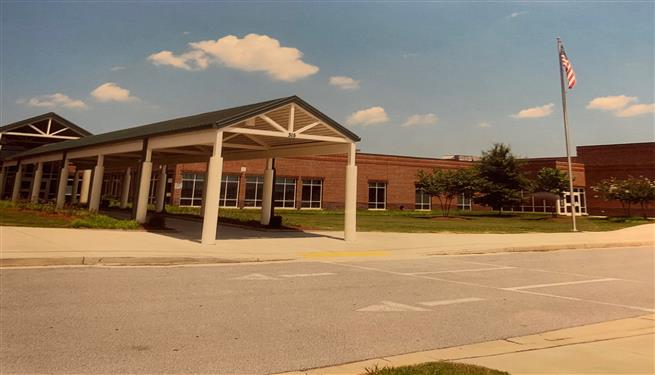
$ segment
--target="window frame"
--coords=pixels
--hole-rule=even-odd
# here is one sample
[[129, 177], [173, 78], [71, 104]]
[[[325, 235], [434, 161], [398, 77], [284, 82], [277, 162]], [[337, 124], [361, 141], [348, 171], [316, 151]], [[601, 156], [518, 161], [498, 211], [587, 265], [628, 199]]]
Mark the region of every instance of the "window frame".
[[[304, 178], [300, 180], [302, 184], [301, 189], [300, 209], [309, 210], [322, 210], [323, 188], [324, 184], [322, 178]], [[313, 190], [312, 188], [318, 186], [319, 188], [319, 195], [318, 200], [313, 199]], [[303, 199], [304, 195], [304, 190], [306, 186], [309, 188], [310, 195], [310, 199], [307, 201]], [[312, 206], [314, 202], [318, 202], [318, 207], [314, 207]], [[304, 204], [309, 202], [309, 206], [305, 207]]]
[[[368, 181], [368, 196], [367, 200], [368, 210], [376, 210], [383, 211], [387, 209], [387, 197], [388, 183], [385, 181]], [[377, 198], [378, 198], [378, 192], [381, 188], [384, 192], [384, 199], [382, 203], [382, 208], [379, 207], [380, 203]], [[377, 199], [373, 203], [370, 198], [371, 196], [371, 188], [376, 190], [375, 198]], [[377, 207], [371, 207], [372, 204]]]

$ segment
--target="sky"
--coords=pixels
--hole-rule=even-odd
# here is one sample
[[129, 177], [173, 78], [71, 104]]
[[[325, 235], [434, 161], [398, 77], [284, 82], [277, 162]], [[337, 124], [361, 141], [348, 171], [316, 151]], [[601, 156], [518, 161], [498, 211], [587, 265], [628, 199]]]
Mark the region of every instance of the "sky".
[[160, 2], [53, 2], [2, 1], [0, 37], [0, 124], [6, 124], [52, 110], [95, 134], [168, 119], [296, 94], [363, 138], [358, 148], [364, 152], [431, 157], [453, 154], [476, 155], [496, 142], [508, 143], [516, 155], [524, 157], [558, 156], [565, 155], [556, 36], [561, 36], [577, 77], [577, 84], [567, 95], [572, 146], [655, 141], [655, 2], [493, 2]]

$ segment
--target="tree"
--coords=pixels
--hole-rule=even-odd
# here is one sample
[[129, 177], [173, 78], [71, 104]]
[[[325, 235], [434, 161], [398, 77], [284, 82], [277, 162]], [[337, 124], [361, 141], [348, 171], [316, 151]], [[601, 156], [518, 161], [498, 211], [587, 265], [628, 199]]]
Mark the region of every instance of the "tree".
[[616, 200], [620, 202], [626, 216], [631, 216], [631, 205], [638, 204], [644, 209], [655, 200], [655, 184], [647, 178], [642, 176], [638, 178], [630, 176], [627, 179], [621, 180], [614, 178], [603, 180], [598, 184], [591, 188], [598, 193], [601, 198], [605, 200]]
[[472, 197], [478, 189], [478, 178], [475, 170], [468, 168], [469, 169], [447, 170], [434, 169], [430, 174], [421, 170], [417, 174], [416, 188], [421, 190], [426, 194], [436, 197], [439, 201], [441, 210], [443, 216], [448, 217], [453, 203], [459, 196]]
[[487, 151], [483, 151], [481, 159], [478, 163], [477, 168], [478, 175], [480, 179], [480, 196], [475, 200], [483, 205], [491, 207], [500, 214], [503, 206], [520, 203], [521, 199], [521, 191], [526, 189], [529, 185], [528, 181], [521, 171], [521, 163], [513, 155], [509, 146], [501, 143], [496, 143], [492, 148]]
[[562, 196], [563, 193], [569, 190], [568, 174], [558, 169], [545, 167], [540, 170], [537, 174], [536, 179], [535, 179], [531, 190], [534, 192], [546, 192]]

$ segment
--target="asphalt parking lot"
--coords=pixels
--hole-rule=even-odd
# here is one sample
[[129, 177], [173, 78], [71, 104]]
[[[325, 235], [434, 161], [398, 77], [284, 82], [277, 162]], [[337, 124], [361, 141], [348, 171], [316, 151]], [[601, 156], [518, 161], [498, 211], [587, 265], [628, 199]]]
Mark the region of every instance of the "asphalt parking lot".
[[497, 339], [646, 314], [655, 312], [654, 253], [653, 248], [625, 248], [462, 256], [440, 256], [401, 260], [326, 258], [317, 262], [297, 262], [174, 267], [84, 267], [1, 269], [1, 369], [3, 373], [116, 373], [269, 373], [317, 367], [371, 358]]

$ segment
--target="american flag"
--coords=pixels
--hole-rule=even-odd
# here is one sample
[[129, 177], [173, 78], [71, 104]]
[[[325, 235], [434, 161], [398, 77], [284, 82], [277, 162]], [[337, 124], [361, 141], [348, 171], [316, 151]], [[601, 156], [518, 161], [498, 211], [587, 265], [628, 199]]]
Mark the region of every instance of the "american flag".
[[576, 78], [574, 70], [564, 50], [564, 46], [561, 46], [560, 54], [561, 62], [561, 63], [565, 70], [568, 84], [568, 88], [571, 89], [575, 86], [576, 82]]

